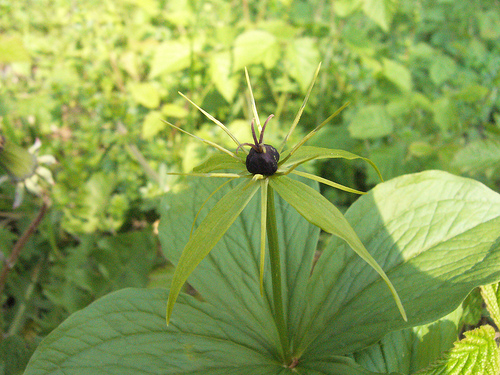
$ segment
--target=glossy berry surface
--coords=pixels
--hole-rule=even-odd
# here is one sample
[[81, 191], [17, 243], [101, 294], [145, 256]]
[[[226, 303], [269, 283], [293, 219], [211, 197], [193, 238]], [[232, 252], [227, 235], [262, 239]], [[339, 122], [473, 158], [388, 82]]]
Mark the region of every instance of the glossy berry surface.
[[254, 148], [251, 148], [247, 156], [246, 161], [246, 167], [248, 171], [253, 174], [259, 174], [267, 176], [271, 176], [277, 171], [278, 167], [278, 163], [280, 156], [277, 150], [272, 146], [264, 144], [259, 147], [262, 151], [260, 152]]

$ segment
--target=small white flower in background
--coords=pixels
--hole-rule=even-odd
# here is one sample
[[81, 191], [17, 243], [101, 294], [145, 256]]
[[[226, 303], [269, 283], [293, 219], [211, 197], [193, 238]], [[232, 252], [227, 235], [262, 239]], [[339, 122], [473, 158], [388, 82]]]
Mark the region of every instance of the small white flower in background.
[[9, 179], [16, 185], [13, 208], [19, 207], [23, 200], [25, 187], [30, 192], [38, 196], [42, 196], [44, 189], [42, 184], [47, 183], [51, 185], [55, 184], [50, 170], [39, 164], [51, 165], [56, 163], [56, 159], [51, 155], [46, 155], [38, 156], [38, 151], [41, 145], [41, 141], [37, 138], [34, 144], [27, 150], [7, 140], [4, 136], [0, 135], [0, 166], [4, 169], [7, 174], [0, 177], [0, 185]]

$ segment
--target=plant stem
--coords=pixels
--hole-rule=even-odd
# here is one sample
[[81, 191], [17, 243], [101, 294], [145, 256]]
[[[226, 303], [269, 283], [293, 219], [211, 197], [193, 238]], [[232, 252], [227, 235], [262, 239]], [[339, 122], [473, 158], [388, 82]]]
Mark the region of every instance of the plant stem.
[[287, 330], [284, 315], [282, 291], [281, 268], [279, 246], [276, 220], [274, 198], [274, 191], [269, 185], [268, 189], [267, 200], [267, 218], [266, 222], [267, 226], [267, 233], [269, 249], [271, 268], [272, 284], [274, 308], [274, 316], [283, 352], [285, 364], [291, 363], [291, 354], [290, 354]]

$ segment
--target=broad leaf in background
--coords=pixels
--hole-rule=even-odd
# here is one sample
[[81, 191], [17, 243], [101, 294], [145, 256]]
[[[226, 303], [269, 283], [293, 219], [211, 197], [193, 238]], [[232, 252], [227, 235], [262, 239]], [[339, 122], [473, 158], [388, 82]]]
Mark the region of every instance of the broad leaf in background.
[[188, 67], [190, 63], [192, 50], [191, 49], [191, 44], [188, 40], [179, 41], [167, 41], [156, 47], [153, 61], [151, 65], [150, 78], [154, 78], [162, 74], [166, 74], [182, 70]]
[[387, 112], [386, 108], [383, 105], [375, 104], [360, 108], [348, 126], [348, 129], [352, 138], [363, 139], [377, 138], [389, 135], [393, 130], [393, 122]]
[[346, 216], [375, 260], [382, 266], [397, 290], [408, 314], [408, 324], [402, 320], [389, 292], [381, 279], [369, 266], [335, 237], [320, 257], [309, 283], [308, 306], [297, 336], [303, 341], [296, 345], [299, 352], [305, 351], [304, 357], [312, 357], [354, 352], [378, 340], [390, 331], [431, 322], [453, 311], [474, 287], [495, 282], [500, 278], [500, 195], [474, 180], [457, 177], [438, 170], [400, 177], [378, 185], [368, 194], [361, 197], [347, 211]]
[[457, 152], [453, 161], [453, 165], [459, 168], [460, 171], [473, 174], [484, 173], [491, 175], [500, 169], [500, 141], [491, 139], [492, 140], [476, 140]]
[[449, 351], [453, 346], [454, 342], [458, 339], [460, 318], [461, 318], [464, 310], [460, 306], [458, 309], [444, 317], [432, 323], [425, 325], [392, 332], [383, 337], [381, 341], [367, 348], [355, 353], [353, 356], [358, 363], [368, 370], [379, 372], [399, 372], [405, 374], [412, 374], [418, 370], [427, 367], [433, 362], [441, 358], [444, 352]]
[[250, 65], [262, 63], [267, 69], [271, 69], [275, 64], [279, 56], [275, 53], [279, 46], [274, 35], [266, 31], [260, 30], [249, 30], [238, 36], [234, 42], [234, 64], [233, 68], [235, 71]]
[[389, 31], [390, 24], [392, 23], [393, 16], [395, 12], [399, 2], [399, 0], [363, 0], [363, 10], [365, 14], [369, 17], [376, 23], [385, 31]]
[[217, 89], [227, 102], [231, 104], [237, 91], [239, 82], [237, 77], [232, 73], [231, 64], [231, 54], [227, 51], [221, 52], [212, 55], [209, 68], [211, 79]]
[[287, 47], [286, 52], [286, 62], [288, 66], [287, 72], [298, 82], [302, 92], [305, 93], [307, 90], [313, 77], [320, 60], [319, 52], [315, 40], [311, 38], [294, 39]]
[[496, 375], [500, 373], [500, 353], [495, 338], [495, 331], [493, 327], [487, 325], [465, 333], [465, 338], [455, 344], [455, 346], [448, 355], [446, 360], [443, 360], [429, 369], [419, 371], [417, 375], [438, 375], [442, 374], [453, 375], [471, 374], [478, 375]]
[[485, 302], [489, 312], [491, 318], [498, 327], [500, 327], [500, 285], [498, 282], [497, 284], [487, 285], [481, 287], [481, 294]]

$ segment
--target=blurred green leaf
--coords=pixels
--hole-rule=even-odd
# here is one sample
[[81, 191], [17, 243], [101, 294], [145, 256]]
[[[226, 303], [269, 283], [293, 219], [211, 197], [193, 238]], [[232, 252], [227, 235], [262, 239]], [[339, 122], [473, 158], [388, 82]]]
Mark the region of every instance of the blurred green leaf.
[[29, 53], [24, 46], [23, 40], [17, 36], [9, 36], [5, 34], [0, 34], [0, 63], [25, 62], [30, 62], [30, 57]]
[[376, 104], [365, 106], [358, 110], [356, 114], [348, 126], [348, 130], [353, 138], [362, 139], [366, 139], [382, 137], [390, 134], [393, 130], [393, 121], [389, 116], [384, 106]]
[[411, 91], [413, 87], [413, 84], [410, 70], [405, 66], [394, 60], [385, 58], [382, 60], [383, 66], [383, 75], [390, 81], [397, 86], [400, 90], [404, 92]]
[[500, 17], [497, 10], [490, 10], [486, 12], [481, 12], [477, 13], [477, 16], [479, 23], [480, 34], [482, 38], [490, 40], [496, 39], [500, 37]]
[[160, 103], [160, 95], [155, 85], [149, 82], [144, 82], [142, 83], [134, 83], [130, 84], [129, 89], [133, 99], [138, 103], [148, 108], [152, 109], [158, 107]]
[[454, 60], [448, 56], [439, 54], [439, 55], [433, 57], [432, 62], [430, 69], [430, 77], [435, 85], [440, 85], [447, 80], [455, 75], [457, 70], [457, 66]]
[[182, 41], [183, 40], [175, 40], [165, 42], [156, 47], [149, 77], [154, 78], [164, 74], [180, 71], [186, 68], [190, 65], [191, 55], [191, 51], [190, 42], [186, 40]]
[[472, 142], [457, 152], [453, 161], [453, 165], [457, 167], [462, 171], [474, 174], [483, 173], [487, 172], [492, 173], [500, 167], [500, 142], [492, 139], [488, 140], [479, 140]]
[[363, 0], [363, 9], [364, 13], [382, 28], [385, 32], [389, 31], [389, 28], [393, 18], [394, 14], [399, 3], [399, 0]]
[[152, 138], [158, 134], [162, 130], [166, 127], [166, 124], [162, 121], [165, 117], [163, 113], [159, 111], [151, 111], [145, 116], [142, 126], [142, 137], [146, 139]]
[[289, 67], [288, 72], [298, 83], [303, 93], [307, 92], [309, 86], [320, 60], [319, 52], [317, 48], [317, 44], [315, 40], [311, 38], [302, 38], [298, 39], [294, 39], [291, 43], [288, 44], [286, 51], [286, 62]]
[[279, 46], [276, 41], [275, 36], [266, 31], [260, 30], [248, 30], [238, 36], [234, 42], [233, 54], [234, 56], [234, 62], [233, 69], [236, 71], [250, 65], [263, 63], [268, 69], [272, 68], [276, 62], [278, 56], [276, 53]]
[[230, 53], [226, 51], [218, 53], [212, 55], [210, 62], [210, 71], [211, 79], [220, 93], [228, 103], [232, 102], [237, 91], [239, 83], [238, 77], [232, 73], [231, 67], [232, 63]]

